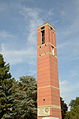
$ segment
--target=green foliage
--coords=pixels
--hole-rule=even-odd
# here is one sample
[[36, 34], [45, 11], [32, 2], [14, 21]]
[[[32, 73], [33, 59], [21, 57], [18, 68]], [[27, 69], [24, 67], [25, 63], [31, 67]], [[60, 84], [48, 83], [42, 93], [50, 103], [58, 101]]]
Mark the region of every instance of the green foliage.
[[[4, 62], [3, 56], [0, 53], [0, 119], [36, 119], [37, 117], [37, 87], [36, 83], [37, 83], [35, 79], [33, 77], [29, 76], [25, 76], [21, 77], [19, 81], [15, 81], [17, 80], [11, 78], [11, 74], [9, 72], [10, 66]], [[61, 103], [62, 115], [62, 119], [64, 119], [64, 117], [66, 113], [67, 109], [67, 105], [64, 102], [62, 98], [61, 99]], [[68, 116], [73, 115], [73, 113], [70, 114], [70, 112], [66, 114], [68, 118], [65, 119], [72, 119]], [[79, 107], [77, 107], [72, 111], [78, 113], [78, 109]], [[73, 108], [72, 104], [73, 105], [77, 106], [76, 105], [74, 102], [73, 100], [72, 103], [70, 104]], [[78, 104], [78, 99], [77, 102]], [[75, 117], [73, 118], [75, 119]]]
[[73, 109], [71, 110], [73, 111], [67, 112], [65, 119], [79, 119], [79, 106], [77, 106]]
[[14, 99], [15, 106], [15, 110], [13, 111], [17, 112], [15, 114], [15, 119], [35, 119], [37, 115], [35, 114], [37, 113], [36, 110], [36, 104], [37, 106], [36, 101], [37, 97], [35, 96], [37, 96], [37, 92], [36, 81], [33, 77], [29, 76], [24, 76], [20, 78], [20, 81], [16, 81], [18, 82], [14, 85], [15, 95], [14, 97], [15, 101]]
[[60, 97], [61, 105], [61, 109], [62, 119], [64, 119], [65, 116], [68, 109], [67, 105], [64, 101], [62, 97]]
[[36, 110], [37, 104], [37, 90], [36, 81], [33, 77], [29, 76], [27, 76], [21, 77], [19, 81], [15, 81], [14, 79], [11, 79], [11, 74], [9, 72], [10, 66], [4, 62], [3, 56], [0, 53], [0, 119], [36, 119], [37, 114]]
[[71, 101], [69, 105], [71, 108], [72, 109], [79, 105], [79, 97], [75, 97], [77, 98], [75, 100], [71, 100]]
[[5, 64], [4, 60], [2, 55], [0, 53], [0, 84], [2, 80], [11, 78], [11, 74], [9, 72], [10, 67], [9, 64]]
[[5, 65], [7, 64], [5, 63], [2, 55], [0, 53], [0, 119], [10, 119], [12, 111], [11, 110], [13, 106], [12, 101], [13, 100], [12, 97], [12, 91], [13, 79], [11, 79], [11, 74], [9, 72], [9, 64]]
[[71, 110], [68, 112], [67, 113], [65, 119], [79, 119], [79, 97], [75, 98], [77, 99], [71, 101], [70, 104], [71, 109], [70, 107]]

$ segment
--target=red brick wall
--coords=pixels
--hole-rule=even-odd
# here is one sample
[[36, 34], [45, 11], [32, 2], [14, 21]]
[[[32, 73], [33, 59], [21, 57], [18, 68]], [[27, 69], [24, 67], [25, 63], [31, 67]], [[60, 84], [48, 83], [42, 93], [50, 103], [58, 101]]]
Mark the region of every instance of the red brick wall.
[[[37, 45], [38, 49], [37, 51], [38, 57], [37, 61], [38, 59], [37, 70], [38, 68], [37, 73], [37, 88], [38, 86], [37, 96], [38, 106], [50, 105], [50, 106], [54, 105], [58, 107], [60, 106], [60, 92], [59, 88], [58, 73], [58, 63], [57, 59], [56, 44], [56, 35], [55, 31], [52, 26], [48, 24], [46, 24], [42, 25], [46, 28], [44, 28], [45, 30], [45, 42], [43, 45], [42, 42], [41, 27], [38, 28], [38, 41]], [[48, 117], [59, 117], [57, 118], [61, 119], [61, 109], [59, 108], [51, 107], [50, 110], [50, 116]], [[50, 53], [52, 53], [52, 49], [51, 46], [55, 47], [54, 48], [54, 56]], [[38, 117], [36, 118], [41, 119], [43, 118], [38, 116]], [[50, 27], [52, 27], [52, 31], [51, 29]]]

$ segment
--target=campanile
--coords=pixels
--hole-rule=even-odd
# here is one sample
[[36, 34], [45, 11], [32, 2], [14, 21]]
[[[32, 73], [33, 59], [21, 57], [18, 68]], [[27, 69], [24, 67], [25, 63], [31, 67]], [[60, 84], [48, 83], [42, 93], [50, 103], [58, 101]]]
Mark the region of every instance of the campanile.
[[38, 56], [37, 63], [38, 61], [37, 67], [37, 71], [38, 69], [37, 74], [37, 104], [38, 110], [37, 119], [61, 119], [61, 114], [60, 97], [60, 93], [58, 77], [58, 66], [56, 46], [56, 32], [54, 28], [49, 24], [48, 23], [43, 25], [39, 27], [38, 28], [38, 40], [37, 47], [38, 49], [37, 56], [38, 54], [37, 58]]

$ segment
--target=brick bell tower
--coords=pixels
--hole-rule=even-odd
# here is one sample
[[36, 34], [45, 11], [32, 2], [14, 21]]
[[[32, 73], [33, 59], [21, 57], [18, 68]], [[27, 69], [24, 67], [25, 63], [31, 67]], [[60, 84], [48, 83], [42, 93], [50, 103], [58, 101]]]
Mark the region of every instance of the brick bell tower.
[[37, 67], [38, 65], [37, 82], [37, 101], [38, 109], [37, 114], [38, 112], [37, 116], [37, 119], [61, 119], [61, 114], [60, 97], [60, 93], [58, 77], [58, 63], [57, 59], [56, 42], [56, 34], [55, 30], [51, 25], [47, 23], [48, 24], [41, 25], [43, 26], [38, 27], [38, 41], [37, 45], [38, 51], [38, 63]]

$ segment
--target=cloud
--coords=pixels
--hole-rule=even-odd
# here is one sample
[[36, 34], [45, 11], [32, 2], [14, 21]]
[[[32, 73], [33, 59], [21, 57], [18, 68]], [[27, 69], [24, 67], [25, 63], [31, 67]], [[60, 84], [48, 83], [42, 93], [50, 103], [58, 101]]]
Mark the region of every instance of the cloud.
[[[40, 13], [41, 11], [39, 9], [35, 8], [36, 9], [26, 8], [25, 7], [20, 10], [20, 13], [22, 16], [24, 20], [25, 18], [26, 32], [28, 31], [28, 35], [26, 39], [26, 47], [19, 50], [15, 48], [16, 49], [11, 49], [11, 46], [9, 50], [9, 46], [8, 48], [4, 42], [1, 47], [2, 51], [1, 51], [4, 55], [7, 62], [8, 62], [12, 65], [14, 65], [20, 63], [26, 62], [27, 64], [31, 64], [36, 65], [36, 61], [37, 47], [37, 34], [36, 36], [37, 32], [37, 26], [41, 25], [43, 22], [43, 21], [40, 17]], [[6, 38], [10, 38], [11, 39], [15, 37], [15, 36], [5, 31], [1, 31], [3, 32], [0, 32], [0, 37], [6, 39]], [[29, 20], [28, 27], [27, 27], [26, 23], [27, 25], [27, 16]]]
[[0, 31], [0, 39], [5, 38], [3, 39], [12, 38], [16, 38], [14, 35], [5, 31]]
[[65, 42], [61, 44], [58, 44], [57, 49], [59, 49], [70, 45], [70, 43], [69, 42]]
[[[77, 81], [76, 83], [74, 83], [74, 86], [73, 83], [71, 83], [70, 79], [69, 81], [63, 80], [63, 81], [61, 81], [61, 83], [60, 83], [60, 92], [61, 92], [61, 95], [65, 100], [69, 104], [70, 101], [71, 101], [72, 99], [77, 96], [77, 93], [79, 89], [79, 81]], [[75, 95], [74, 95], [74, 92], [75, 92]], [[73, 81], [72, 82], [73, 82]]]
[[[73, 85], [74, 84], [70, 82], [72, 81], [68, 81], [65, 80], [61, 81], [60, 85], [60, 89], [61, 97], [63, 97], [67, 103], [68, 105], [72, 99], [77, 96], [77, 93], [76, 92], [78, 92], [79, 87], [78, 83], [79, 85], [79, 81], [76, 81], [78, 82]], [[75, 95], [74, 93], [75, 92]]]
[[[79, 4], [78, 6], [79, 3], [74, 6], [76, 7], [72, 9], [76, 9], [73, 11], [73, 16], [71, 16], [71, 11], [70, 13], [66, 13], [66, 11], [61, 12], [62, 16], [61, 14], [61, 18], [63, 16], [64, 19], [63, 20], [68, 23], [65, 24], [69, 23], [68, 24], [65, 28], [66, 29], [62, 29], [64, 30], [60, 33], [62, 33], [62, 37], [63, 35], [64, 37], [74, 35], [78, 33], [79, 31], [79, 6], [78, 8]], [[75, 4], [75, 3], [74, 2], [74, 4]]]
[[27, 27], [27, 26], [26, 24], [26, 29], [28, 29], [30, 30], [27, 31], [29, 31], [27, 39], [28, 43], [29, 43], [35, 46], [37, 42], [36, 39], [37, 34], [36, 36], [37, 31], [37, 27], [42, 24], [43, 24], [43, 20], [40, 16], [40, 14], [41, 10], [37, 8], [32, 8], [34, 9], [30, 8], [24, 8], [20, 11], [21, 15], [23, 15], [27, 23], [27, 16], [29, 20], [28, 23], [29, 24], [28, 28]]
[[[7, 62], [11, 64], [12, 65], [25, 62], [29, 64], [33, 64], [34, 66], [34, 62], [35, 56], [34, 57], [35, 54], [33, 52], [34, 49], [30, 48], [32, 49], [28, 48], [30, 49], [15, 50], [10, 50], [12, 49], [9, 50], [3, 43], [2, 45], [2, 49], [1, 47], [2, 51], [1, 52], [4, 56]], [[28, 63], [28, 61], [29, 61], [29, 62]]]
[[79, 57], [79, 44], [78, 39], [74, 39], [76, 40], [72, 39], [72, 42], [71, 40], [67, 41], [69, 40], [65, 41], [64, 39], [63, 43], [61, 40], [61, 43], [58, 43], [57, 47], [59, 59], [61, 63], [61, 58], [63, 63], [66, 62], [73, 62], [74, 64], [74, 61], [78, 61]]
[[70, 26], [68, 26], [63, 32], [62, 30], [62, 35], [65, 36], [69, 36], [74, 34], [74, 36], [76, 32], [77, 34], [79, 31], [79, 17], [75, 19]]
[[65, 100], [68, 104], [69, 104], [71, 100], [75, 97], [79, 95], [79, 74], [78, 76], [79, 73], [77, 69], [71, 69], [73, 70], [69, 70], [67, 74], [69, 75], [65, 77], [67, 78], [65, 80], [61, 78], [60, 81], [60, 89], [61, 95]]

